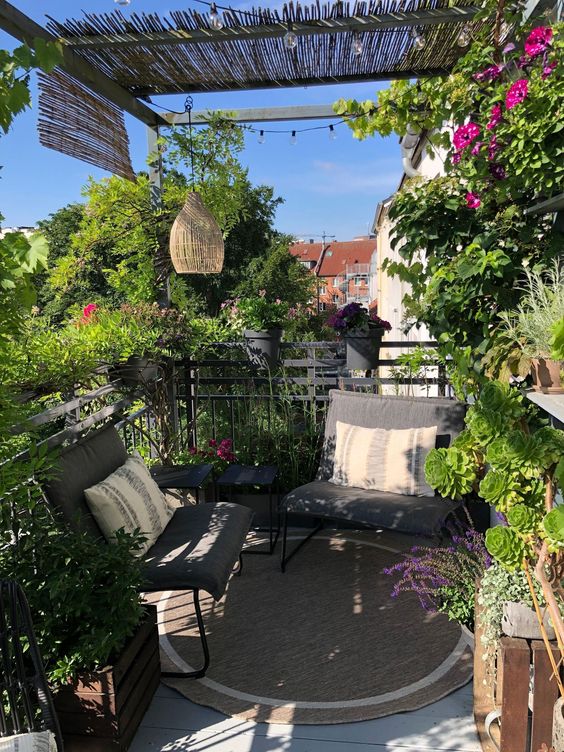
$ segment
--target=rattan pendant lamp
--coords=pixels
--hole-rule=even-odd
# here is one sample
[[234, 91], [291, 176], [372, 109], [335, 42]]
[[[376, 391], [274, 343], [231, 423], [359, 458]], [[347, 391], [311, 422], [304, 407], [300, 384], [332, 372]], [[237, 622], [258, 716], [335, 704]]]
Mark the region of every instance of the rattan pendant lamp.
[[192, 100], [190, 96], [186, 102], [186, 109], [189, 115], [190, 156], [191, 162], [191, 190], [183, 207], [173, 223], [170, 236], [170, 254], [172, 263], [176, 272], [180, 274], [201, 274], [218, 273], [222, 271], [224, 258], [224, 246], [223, 235], [214, 217], [204, 204], [199, 193], [194, 190], [194, 161], [191, 114], [192, 106]]

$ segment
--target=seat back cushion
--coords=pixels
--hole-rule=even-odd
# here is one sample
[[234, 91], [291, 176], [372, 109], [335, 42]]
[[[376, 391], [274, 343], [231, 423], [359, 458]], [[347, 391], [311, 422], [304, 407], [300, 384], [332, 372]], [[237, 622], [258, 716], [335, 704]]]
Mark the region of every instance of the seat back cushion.
[[436, 425], [436, 446], [448, 447], [453, 439], [463, 430], [466, 405], [461, 402], [444, 398], [409, 397], [380, 395], [340, 390], [331, 390], [326, 422], [323, 447], [317, 476], [317, 480], [328, 480], [333, 476], [336, 439], [336, 421], [367, 428], [401, 429], [431, 427]]
[[31, 732], [0, 738], [0, 752], [57, 752], [57, 746], [55, 736], [49, 731], [43, 731], [39, 732]]
[[336, 443], [333, 475], [329, 481], [337, 485], [389, 492], [398, 494], [416, 496], [435, 496], [434, 491], [426, 482], [424, 470], [426, 456], [436, 443], [436, 426], [400, 429], [365, 428], [337, 421], [336, 430]]
[[175, 510], [168, 506], [164, 496], [139, 455], [135, 454], [127, 458], [126, 462], [101, 482], [85, 490], [86, 502], [104, 536], [108, 542], [115, 541], [115, 531], [121, 529], [129, 533], [139, 531], [145, 536], [145, 540], [137, 555], [143, 555], [156, 541], [172, 517]]
[[127, 451], [119, 434], [112, 424], [101, 429], [92, 432], [75, 444], [64, 450], [58, 459], [53, 477], [44, 488], [50, 503], [61, 511], [64, 517], [73, 529], [82, 532], [87, 532], [97, 537], [102, 537], [102, 532], [89, 510], [84, 494], [85, 489], [105, 479], [127, 460]]

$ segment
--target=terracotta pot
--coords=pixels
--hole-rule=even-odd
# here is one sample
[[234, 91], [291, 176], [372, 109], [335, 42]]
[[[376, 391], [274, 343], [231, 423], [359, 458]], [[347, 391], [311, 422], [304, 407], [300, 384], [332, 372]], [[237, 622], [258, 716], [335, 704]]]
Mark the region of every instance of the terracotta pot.
[[346, 365], [349, 370], [371, 370], [377, 367], [379, 363], [379, 356], [381, 341], [384, 333], [384, 329], [373, 328], [362, 332], [353, 332], [345, 334], [344, 338], [346, 346]]
[[244, 332], [247, 354], [251, 364], [260, 368], [274, 369], [278, 365], [280, 353], [280, 347], [283, 331], [281, 328], [273, 328], [265, 331], [245, 330]]
[[532, 360], [531, 367], [533, 382], [533, 389], [542, 393], [560, 394], [564, 393], [564, 388], [562, 384], [562, 377], [563, 365], [562, 361], [557, 361], [541, 358]]

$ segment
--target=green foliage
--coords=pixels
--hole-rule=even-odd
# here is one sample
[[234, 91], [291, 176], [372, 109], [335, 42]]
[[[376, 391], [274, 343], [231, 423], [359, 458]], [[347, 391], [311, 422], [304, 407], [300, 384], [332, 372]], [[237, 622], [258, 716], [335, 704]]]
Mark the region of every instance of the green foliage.
[[552, 357], [557, 360], [564, 360], [564, 318], [556, 324], [553, 327]]
[[278, 298], [272, 300], [267, 297], [264, 289], [251, 297], [240, 298], [234, 301], [224, 309], [228, 316], [235, 330], [241, 331], [247, 329], [258, 331], [263, 331], [275, 328], [283, 328], [288, 318], [289, 306]]
[[427, 456], [425, 464], [425, 473], [427, 481], [432, 487], [436, 488], [443, 497], [458, 500], [469, 494], [473, 489], [476, 479], [476, 473], [471, 459], [460, 449], [455, 446], [448, 449], [441, 448], [431, 450]]
[[[549, 267], [552, 259], [559, 256], [563, 237], [547, 215], [525, 215], [523, 208], [563, 189], [564, 179], [561, 104], [564, 91], [563, 62], [564, 41], [561, 23], [553, 25], [554, 36], [544, 55], [526, 59], [524, 68], [515, 68], [519, 52], [509, 54], [501, 61], [501, 51], [492, 49], [488, 40], [490, 26], [487, 22], [482, 32], [448, 77], [394, 82], [389, 90], [379, 92], [378, 103], [340, 100], [335, 106], [336, 112], [353, 116], [348, 122], [356, 138], [364, 138], [375, 133], [406, 135], [408, 127], [428, 134], [427, 152], [444, 162], [446, 174], [433, 180], [413, 179], [395, 196], [389, 215], [394, 224], [394, 242], [402, 261], [387, 264], [387, 274], [398, 276], [412, 287], [404, 300], [408, 315], [425, 324], [439, 341], [445, 354], [451, 355], [462, 368], [484, 370], [483, 358], [497, 338], [501, 312], [514, 309], [521, 297], [526, 267], [536, 272]], [[474, 143], [464, 149], [454, 145], [451, 135], [470, 120], [480, 131]], [[529, 82], [525, 99], [507, 110], [505, 97], [516, 76]], [[484, 76], [483, 71], [501, 62], [505, 65], [497, 74]], [[500, 105], [501, 120], [492, 124], [492, 110]], [[466, 201], [474, 193], [481, 204], [473, 209]], [[529, 32], [517, 22], [518, 43]], [[493, 363], [499, 374], [503, 360]]]
[[525, 547], [522, 538], [511, 527], [497, 526], [487, 530], [486, 535], [486, 546], [491, 555], [507, 569], [516, 569], [521, 566], [525, 555]]
[[543, 527], [549, 539], [555, 543], [560, 549], [564, 544], [564, 509], [562, 506], [558, 506], [545, 515], [543, 522]]
[[441, 602], [438, 611], [447, 615], [450, 620], [467, 626], [472, 629], [474, 621], [474, 607], [475, 585], [474, 580], [468, 579], [468, 580], [455, 586], [442, 586], [438, 588], [438, 596]]

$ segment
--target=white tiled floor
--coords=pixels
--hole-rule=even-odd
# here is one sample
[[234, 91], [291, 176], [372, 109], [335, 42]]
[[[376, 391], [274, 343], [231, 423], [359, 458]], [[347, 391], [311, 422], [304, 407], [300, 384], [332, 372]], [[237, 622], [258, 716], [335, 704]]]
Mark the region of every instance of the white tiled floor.
[[130, 752], [383, 752], [387, 751], [420, 752], [481, 752], [472, 717], [472, 690], [470, 684], [438, 702], [417, 711], [359, 723], [327, 725], [285, 725], [259, 724], [225, 716], [218, 712], [195, 704], [165, 686], [160, 686], [133, 742]]

